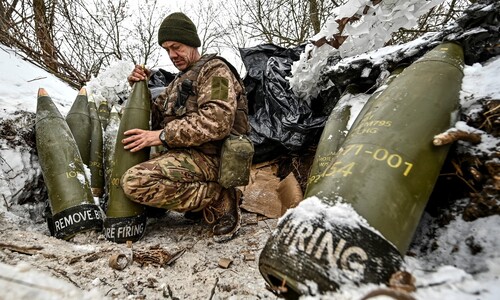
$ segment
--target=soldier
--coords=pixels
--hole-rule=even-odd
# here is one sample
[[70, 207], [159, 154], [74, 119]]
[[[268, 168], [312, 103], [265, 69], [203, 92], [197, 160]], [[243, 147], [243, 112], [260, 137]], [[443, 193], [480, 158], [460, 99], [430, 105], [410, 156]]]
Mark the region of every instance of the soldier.
[[[133, 129], [125, 132], [126, 138], [122, 140], [125, 149], [135, 152], [145, 147], [162, 145], [166, 150], [159, 156], [129, 169], [123, 176], [121, 182], [124, 191], [130, 199], [145, 205], [181, 212], [202, 212], [206, 222], [212, 226], [214, 240], [218, 242], [229, 240], [235, 235], [240, 226], [240, 213], [239, 204], [242, 192], [234, 187], [224, 188], [217, 182], [220, 162], [221, 147], [224, 139], [231, 134], [240, 135], [247, 134], [249, 128], [246, 98], [242, 82], [233, 67], [222, 58], [214, 55], [200, 55], [197, 48], [202, 46], [194, 24], [184, 13], [177, 12], [169, 15], [163, 20], [158, 32], [158, 42], [167, 52], [172, 62], [180, 72], [152, 104], [152, 131]], [[151, 72], [137, 64], [127, 79], [131, 85], [137, 81], [147, 79]]]

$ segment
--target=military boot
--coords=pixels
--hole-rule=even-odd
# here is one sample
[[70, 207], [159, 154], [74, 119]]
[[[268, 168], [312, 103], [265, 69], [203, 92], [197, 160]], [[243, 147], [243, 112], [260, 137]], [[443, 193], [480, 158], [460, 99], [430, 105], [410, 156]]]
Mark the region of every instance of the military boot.
[[242, 193], [239, 189], [233, 188], [223, 189], [220, 198], [211, 203], [203, 210], [205, 220], [209, 224], [213, 224], [213, 238], [215, 242], [223, 242], [232, 239], [239, 229], [240, 228], [241, 216], [239, 205]]

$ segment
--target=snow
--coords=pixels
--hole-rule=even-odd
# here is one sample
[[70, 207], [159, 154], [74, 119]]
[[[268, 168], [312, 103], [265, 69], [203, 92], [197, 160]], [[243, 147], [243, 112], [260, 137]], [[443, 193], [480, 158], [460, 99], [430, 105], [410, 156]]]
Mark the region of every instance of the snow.
[[[417, 299], [500, 299], [500, 216], [496, 215], [467, 222], [458, 218], [442, 228], [430, 228], [433, 218], [424, 213], [419, 230], [414, 238], [419, 245], [429, 242], [426, 232], [434, 229], [438, 248], [430, 252], [421, 251], [416, 247], [411, 249], [416, 256], [405, 256], [405, 268], [416, 277], [417, 291], [411, 294]], [[49, 93], [63, 115], [67, 113], [78, 92], [52, 75], [25, 61], [11, 49], [0, 45], [0, 116], [1, 120], [12, 119], [19, 110], [35, 112], [37, 91], [41, 86]], [[13, 241], [23, 240], [19, 233], [41, 239], [49, 235], [44, 223], [34, 223], [28, 216], [41, 208], [12, 203], [12, 196], [23, 187], [25, 182], [30, 181], [40, 174], [36, 158], [26, 149], [8, 146], [2, 138], [0, 142], [0, 158], [2, 166], [0, 181], [0, 223], [9, 225], [15, 234], [10, 235]], [[500, 73], [500, 57], [498, 56], [482, 64], [477, 63], [471, 66], [465, 66], [460, 101], [462, 113], [473, 116], [478, 111], [477, 100], [483, 98], [500, 100], [500, 85], [497, 78]], [[108, 273], [96, 272], [91, 280], [77, 289], [65, 279], [57, 279], [25, 262], [16, 259], [8, 262], [16, 267], [0, 264], [0, 269], [5, 271], [0, 278], [20, 275], [25, 280], [33, 280], [34, 285], [44, 282], [69, 295], [85, 299], [97, 299], [110, 289]], [[199, 278], [176, 278], [169, 284], [160, 285], [148, 295], [153, 299], [167, 295], [171, 287], [173, 292], [182, 293], [183, 284], [190, 279], [194, 295], [209, 295], [215, 279], [209, 275], [217, 270], [215, 266], [197, 261], [179, 261], [181, 266], [169, 269], [138, 269], [129, 274], [122, 274], [122, 280], [132, 280], [137, 272], [142, 281], [147, 281], [148, 272], [160, 278], [174, 272], [182, 272], [182, 268], [193, 270], [206, 277], [202, 283]], [[127, 90], [125, 78], [132, 64], [127, 62], [118, 62], [88, 84], [88, 90], [96, 97], [96, 103], [105, 98], [110, 99], [112, 103], [117, 102]], [[212, 261], [225, 249], [241, 251], [242, 239], [236, 239], [223, 246], [214, 245], [202, 240], [196, 241], [197, 235], [202, 229], [178, 222], [174, 224], [183, 234], [180, 238], [174, 235], [179, 231], [161, 233], [169, 224], [159, 223], [153, 228], [173, 245], [177, 243], [186, 243], [186, 239], [193, 239], [192, 249], [198, 248], [204, 259]], [[235, 261], [234, 274], [218, 275], [229, 277], [247, 287], [244, 292], [264, 298], [275, 299], [265, 288], [264, 282], [260, 279], [256, 265]], [[298, 88], [304, 93], [308, 93], [310, 84], [321, 72], [320, 66], [333, 51], [319, 48], [314, 50], [319, 63], [296, 66], [293, 80], [304, 83], [304, 88]], [[80, 255], [115, 247], [109, 244], [98, 244], [94, 241], [88, 245], [79, 245], [46, 237], [48, 241], [61, 251], [73, 252]], [[303, 299], [359, 299], [378, 286], [364, 285], [359, 287], [343, 286], [338, 292], [323, 296], [308, 296]], [[462, 150], [477, 153], [490, 153], [499, 149], [499, 140], [490, 135], [482, 134], [482, 142], [474, 147], [462, 144]], [[380, 63], [381, 57], [394, 53], [394, 49], [406, 48], [411, 54], [411, 48], [424, 40], [417, 40], [402, 46], [387, 47], [361, 55], [372, 61], [373, 65]], [[345, 205], [329, 209], [332, 216], [355, 225], [364, 220], [352, 218], [354, 212]], [[306, 217], [325, 207], [316, 200], [310, 199], [298, 205], [294, 212]], [[355, 107], [351, 112], [351, 124], [367, 98], [350, 97], [338, 103]], [[270, 233], [266, 228], [267, 223], [256, 236], [247, 235], [255, 247], [260, 248]], [[459, 121], [454, 125], [457, 129], [471, 131], [464, 122]], [[12, 297], [22, 298], [23, 289], [12, 289]], [[469, 243], [480, 244], [480, 250], [473, 254]], [[66, 272], [73, 276], [78, 272], [66, 263]], [[156, 243], [154, 236], [144, 238], [150, 243]], [[231, 290], [233, 282], [227, 281], [226, 289]], [[349, 64], [349, 57], [341, 62]], [[242, 299], [232, 294], [232, 299]], [[229, 298], [231, 293], [224, 294]]]
[[500, 91], [499, 79], [500, 59], [497, 57], [491, 59], [482, 65], [478, 63], [476, 63], [464, 69], [464, 73], [467, 80], [463, 80], [461, 95], [461, 106], [465, 109], [470, 109], [475, 104], [474, 99], [477, 98], [482, 98], [499, 99]]
[[[46, 276], [44, 273], [33, 271], [32, 266], [26, 263], [20, 263], [15, 267], [4, 265], [1, 266], [2, 274], [3, 277], [12, 279], [12, 283], [7, 285], [7, 289], [1, 292], [5, 295], [9, 295], [9, 299], [24, 300], [36, 299], [39, 300], [64, 299], [80, 299], [84, 300], [101, 299], [100, 292], [96, 289], [89, 291], [76, 290], [72, 284], [61, 279]], [[36, 286], [40, 283], [40, 278], [44, 278], [45, 284], [52, 290], [52, 295], [48, 295], [39, 291]], [[19, 284], [19, 282], [29, 283], [25, 285]], [[53, 297], [57, 294], [56, 298]]]
[[[481, 299], [498, 299], [500, 290], [498, 285], [500, 278], [500, 259], [498, 251], [500, 244], [497, 238], [500, 234], [500, 216], [493, 216], [479, 219], [473, 222], [467, 222], [461, 219], [454, 220], [445, 228], [439, 228], [437, 234], [438, 238], [437, 242], [439, 247], [432, 252], [417, 259], [407, 257], [408, 270], [417, 278], [417, 299], [437, 299], [441, 297], [448, 299], [477, 299], [479, 294]], [[472, 255], [469, 245], [472, 241], [482, 246], [479, 253]]]
[[[298, 207], [292, 210], [288, 210], [280, 219], [281, 221], [287, 218], [291, 214], [293, 214], [293, 222], [297, 224], [304, 222], [308, 222], [323, 213], [328, 217], [325, 223], [339, 223], [346, 227], [357, 228], [361, 226], [369, 228], [376, 232], [376, 230], [370, 227], [366, 220], [357, 214], [350, 204], [340, 202], [332, 206], [324, 203], [317, 197], [315, 196], [302, 200]], [[331, 222], [327, 221], [331, 220]]]
[[[332, 16], [328, 19], [319, 33], [309, 40], [317, 41], [323, 38], [330, 40], [338, 33], [348, 38], [336, 50], [327, 43], [317, 47], [311, 44], [307, 45], [299, 60], [293, 63], [291, 70], [290, 84], [293, 91], [303, 99], [315, 98], [320, 91], [317, 84], [321, 75], [321, 71], [328, 61], [327, 57], [335, 54], [343, 58], [353, 58], [381, 48], [390, 39], [392, 34], [401, 28], [411, 28], [417, 25], [417, 19], [444, 0], [430, 0], [384, 1], [374, 6], [370, 0], [354, 0], [338, 7], [334, 11]], [[336, 20], [353, 17], [358, 16], [360, 21], [348, 22], [341, 31], [339, 25]], [[350, 63], [346, 59], [344, 63]], [[323, 89], [330, 87], [326, 85]]]
[[[420, 16], [427, 12], [433, 7], [443, 2], [443, 0], [430, 0], [424, 1], [420, 0], [400, 1], [382, 1], [380, 4], [373, 7], [365, 14], [363, 14], [364, 6], [372, 6], [368, 0], [366, 1], [359, 1], [361, 5], [358, 6], [356, 13], [362, 16], [360, 21], [347, 24], [342, 34], [350, 37], [339, 47], [341, 57], [346, 57], [351, 56], [382, 47], [385, 42], [390, 39], [392, 33], [396, 32], [400, 28], [411, 28], [417, 25], [417, 21]], [[349, 17], [352, 16], [351, 11], [339, 11], [336, 15], [337, 18]], [[343, 6], [353, 7], [350, 2]], [[343, 9], [342, 5], [339, 10]]]
[[71, 105], [77, 94], [73, 88], [59, 80], [53, 75], [24, 60], [14, 51], [0, 44], [0, 68], [2, 71], [2, 83], [0, 86], [0, 106], [2, 110], [2, 114], [8, 115], [18, 110], [22, 110], [35, 112], [36, 108], [37, 91], [40, 87], [44, 87], [58, 107], [63, 116], [69, 111]]
[[96, 77], [93, 76], [90, 81], [86, 84], [87, 92], [93, 97], [97, 107], [103, 99], [107, 100], [109, 105], [114, 105], [125, 98], [130, 89], [126, 78], [134, 66], [132, 62], [124, 61], [116, 61], [111, 64]]

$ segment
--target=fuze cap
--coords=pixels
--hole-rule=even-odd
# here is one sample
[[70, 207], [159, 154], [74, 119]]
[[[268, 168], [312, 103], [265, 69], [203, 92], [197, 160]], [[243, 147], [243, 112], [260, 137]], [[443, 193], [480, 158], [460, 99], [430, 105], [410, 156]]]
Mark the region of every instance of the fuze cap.
[[201, 43], [198, 35], [196, 27], [192, 21], [184, 14], [180, 12], [176, 12], [169, 15], [163, 20], [158, 31], [158, 42], [161, 46], [165, 41], [175, 41], [193, 47], [200, 47]]

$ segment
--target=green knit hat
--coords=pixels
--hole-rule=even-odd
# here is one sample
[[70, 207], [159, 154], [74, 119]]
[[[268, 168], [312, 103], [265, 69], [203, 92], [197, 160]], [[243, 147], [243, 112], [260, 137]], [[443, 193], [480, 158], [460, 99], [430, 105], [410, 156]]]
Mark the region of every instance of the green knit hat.
[[192, 21], [184, 14], [180, 12], [176, 12], [169, 15], [164, 19], [158, 31], [158, 41], [161, 46], [165, 41], [175, 41], [193, 47], [200, 47], [201, 43], [197, 33], [196, 27]]

